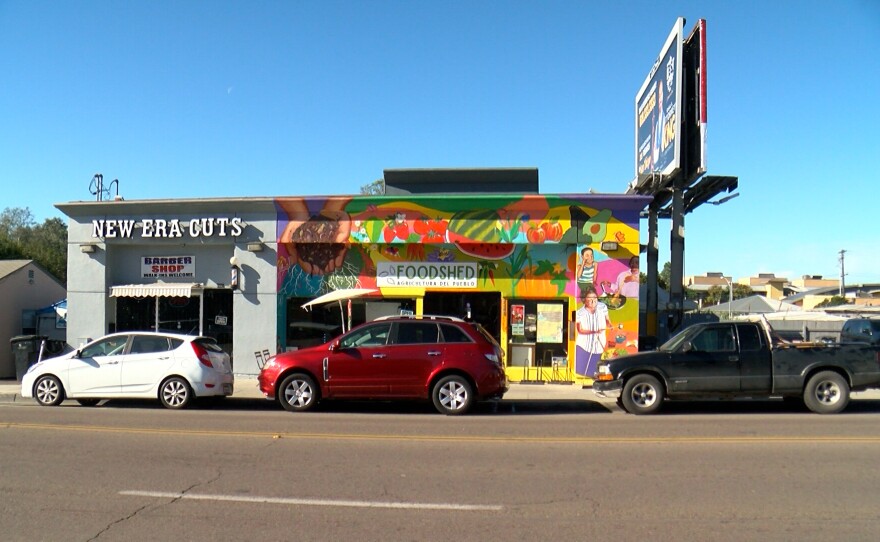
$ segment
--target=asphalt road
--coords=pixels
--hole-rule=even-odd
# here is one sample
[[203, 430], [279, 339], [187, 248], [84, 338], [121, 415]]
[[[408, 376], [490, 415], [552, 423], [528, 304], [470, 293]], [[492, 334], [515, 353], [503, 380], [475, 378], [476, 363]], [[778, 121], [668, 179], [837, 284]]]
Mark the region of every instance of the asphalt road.
[[260, 400], [231, 400], [179, 412], [162, 409], [156, 402], [112, 402], [92, 409], [66, 403], [60, 408], [45, 408], [21, 403], [0, 405], [0, 530], [3, 540], [402, 540], [827, 540], [880, 540], [880, 471], [874, 465], [880, 455], [880, 400], [855, 401], [843, 415], [818, 416], [780, 401], [667, 404], [663, 415], [640, 417], [614, 412], [591, 400], [511, 401], [483, 405], [470, 417], [444, 417], [422, 403], [337, 403], [313, 413], [291, 414]]

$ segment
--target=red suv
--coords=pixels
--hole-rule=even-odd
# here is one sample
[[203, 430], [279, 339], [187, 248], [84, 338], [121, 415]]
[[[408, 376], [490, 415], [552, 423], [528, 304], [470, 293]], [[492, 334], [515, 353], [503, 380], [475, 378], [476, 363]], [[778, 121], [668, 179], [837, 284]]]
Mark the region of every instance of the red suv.
[[282, 353], [269, 360], [258, 377], [260, 390], [268, 399], [275, 399], [288, 411], [307, 411], [323, 399], [362, 398], [389, 399], [431, 399], [439, 412], [449, 415], [464, 414], [479, 400], [501, 397], [510, 388], [502, 364], [503, 351], [493, 337], [478, 324], [452, 317], [412, 316], [397, 316], [382, 318], [357, 326], [345, 334], [323, 345]]

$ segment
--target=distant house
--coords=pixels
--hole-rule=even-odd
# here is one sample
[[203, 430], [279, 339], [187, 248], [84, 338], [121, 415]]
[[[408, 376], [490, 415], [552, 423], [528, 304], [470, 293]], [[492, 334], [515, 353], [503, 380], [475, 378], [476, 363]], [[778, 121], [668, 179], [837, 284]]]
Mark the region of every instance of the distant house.
[[15, 378], [15, 368], [10, 339], [16, 336], [35, 332], [35, 323], [25, 321], [24, 314], [34, 315], [39, 310], [52, 305], [66, 298], [66, 289], [58, 280], [32, 260], [0, 260], [0, 298], [4, 301], [0, 311], [0, 378]]

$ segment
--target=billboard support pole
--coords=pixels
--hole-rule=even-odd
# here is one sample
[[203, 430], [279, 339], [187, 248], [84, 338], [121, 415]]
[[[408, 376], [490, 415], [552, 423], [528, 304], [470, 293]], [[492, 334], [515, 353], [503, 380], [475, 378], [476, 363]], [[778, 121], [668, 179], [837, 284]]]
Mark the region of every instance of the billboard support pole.
[[685, 246], [684, 205], [682, 182], [680, 176], [676, 181], [673, 189], [672, 210], [672, 228], [670, 242], [671, 255], [670, 278], [670, 301], [669, 312], [670, 318], [668, 330], [670, 334], [678, 328], [682, 321], [684, 301], [684, 289], [683, 285], [684, 271], [684, 250]]
[[658, 338], [658, 262], [659, 258], [658, 241], [658, 224], [659, 210], [657, 205], [653, 202], [649, 205], [648, 213], [647, 272], [646, 297], [646, 335], [652, 337]]

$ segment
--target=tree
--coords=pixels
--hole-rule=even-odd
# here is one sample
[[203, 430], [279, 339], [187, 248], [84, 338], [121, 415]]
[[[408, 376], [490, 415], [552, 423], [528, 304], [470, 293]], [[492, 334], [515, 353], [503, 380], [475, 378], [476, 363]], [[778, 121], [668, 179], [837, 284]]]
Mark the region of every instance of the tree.
[[[718, 286], [716, 285], [709, 288], [704, 299], [704, 305], [710, 306], [728, 302], [730, 299], [730, 292], [727, 286]], [[733, 283], [733, 299], [740, 299], [754, 295], [754, 291], [749, 286]]]
[[830, 307], [848, 304], [848, 301], [845, 296], [835, 295], [824, 300], [816, 305], [816, 308]]
[[661, 270], [658, 274], [658, 286], [668, 291], [671, 280], [671, 262], [666, 262]]
[[[662, 269], [658, 274], [657, 280], [659, 287], [667, 291], [670, 291], [671, 279], [671, 262], [665, 262]], [[700, 295], [696, 290], [684, 286], [683, 292], [686, 299], [698, 299]]]
[[46, 219], [42, 224], [37, 224], [29, 208], [6, 208], [0, 215], [0, 259], [29, 259], [33, 260], [64, 284], [66, 284], [67, 254], [67, 226], [61, 218]]
[[377, 179], [371, 183], [360, 187], [360, 193], [363, 195], [385, 195], [385, 183], [384, 179]]
[[6, 239], [14, 241], [20, 240], [23, 232], [34, 227], [35, 223], [34, 217], [29, 208], [6, 208], [0, 215], [0, 239]]

